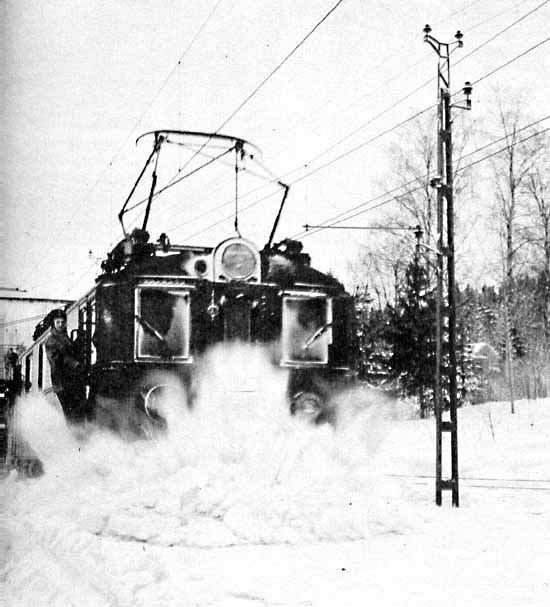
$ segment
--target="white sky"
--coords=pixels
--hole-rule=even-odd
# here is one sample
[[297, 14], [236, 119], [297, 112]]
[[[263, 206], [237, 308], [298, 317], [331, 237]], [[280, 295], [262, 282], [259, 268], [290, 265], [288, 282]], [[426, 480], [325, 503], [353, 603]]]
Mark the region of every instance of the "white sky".
[[[102, 257], [120, 237], [117, 215], [150, 149], [133, 145], [138, 134], [157, 128], [216, 131], [322, 18], [337, 0], [154, 1], [46, 0], [27, 2], [5, 0], [2, 4], [2, 36], [4, 51], [2, 122], [3, 160], [0, 198], [5, 208], [7, 246], [3, 246], [1, 285], [28, 289], [32, 294], [75, 298], [89, 288], [98, 269], [93, 258]], [[436, 55], [422, 40], [422, 27], [429, 21], [437, 38], [451, 42], [457, 28], [464, 32], [464, 48], [453, 55], [455, 62], [531, 10], [544, 6], [451, 69], [455, 91], [466, 80], [475, 81], [547, 37], [550, 29], [550, 3], [539, 0], [452, 0], [443, 4], [425, 0], [389, 1], [344, 0], [320, 27], [221, 130], [248, 139], [263, 149], [263, 160], [272, 172], [291, 182], [361, 144], [436, 101], [435, 82], [424, 87], [378, 118], [374, 118], [436, 73]], [[398, 129], [299, 181], [292, 189], [277, 237], [298, 235], [304, 223], [316, 224], [380, 193], [380, 177], [388, 172], [387, 146], [400, 135]], [[534, 120], [547, 113], [549, 52], [550, 44], [546, 43], [475, 86], [473, 119], [485, 121], [492, 108], [494, 86], [525, 90]], [[230, 206], [215, 210], [228, 199], [214, 186], [186, 195], [177, 217], [173, 205], [166, 210], [164, 229], [178, 243], [232, 212]], [[326, 230], [303, 241], [316, 266], [343, 275], [366, 233]], [[242, 233], [262, 246], [267, 238], [280, 199], [271, 197], [241, 216]], [[193, 238], [195, 244], [211, 245], [233, 233], [229, 220]], [[170, 229], [211, 209], [212, 213], [182, 227], [175, 238]], [[357, 218], [354, 225], [367, 225], [378, 218], [373, 211]], [[245, 203], [260, 199], [265, 191], [252, 194]], [[344, 141], [316, 160], [316, 156], [346, 137]]]

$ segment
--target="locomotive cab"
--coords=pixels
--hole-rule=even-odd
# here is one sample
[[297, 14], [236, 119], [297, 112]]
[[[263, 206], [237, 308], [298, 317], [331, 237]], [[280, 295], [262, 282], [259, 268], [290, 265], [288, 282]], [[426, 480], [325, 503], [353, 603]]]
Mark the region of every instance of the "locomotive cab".
[[288, 369], [289, 377], [287, 395], [293, 411], [308, 411], [314, 418], [325, 408], [335, 385], [350, 373], [350, 326], [352, 302], [340, 283], [310, 267], [309, 257], [302, 252], [300, 243], [287, 241], [261, 253], [252, 242], [240, 237], [231, 237], [211, 249], [170, 245], [152, 249], [145, 256], [140, 249], [137, 256], [127, 255], [119, 267], [111, 265], [96, 283], [96, 328], [93, 339], [97, 362], [92, 374], [93, 394], [131, 393], [133, 385], [145, 386], [147, 393], [151, 387], [145, 378], [158, 368], [177, 374], [190, 393], [194, 367], [208, 348], [218, 343], [234, 341], [267, 345], [275, 364]]

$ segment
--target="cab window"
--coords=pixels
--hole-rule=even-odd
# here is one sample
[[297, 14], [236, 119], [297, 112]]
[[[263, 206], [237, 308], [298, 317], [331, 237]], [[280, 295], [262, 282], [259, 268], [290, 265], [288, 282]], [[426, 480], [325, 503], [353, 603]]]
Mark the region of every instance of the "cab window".
[[331, 313], [330, 302], [326, 297], [286, 296], [283, 300], [282, 331], [282, 346], [283, 362], [292, 363], [326, 364], [328, 360], [328, 348], [331, 337]]
[[138, 359], [185, 359], [189, 357], [190, 317], [190, 296], [188, 291], [147, 287], [137, 289], [135, 322], [136, 332], [136, 354]]

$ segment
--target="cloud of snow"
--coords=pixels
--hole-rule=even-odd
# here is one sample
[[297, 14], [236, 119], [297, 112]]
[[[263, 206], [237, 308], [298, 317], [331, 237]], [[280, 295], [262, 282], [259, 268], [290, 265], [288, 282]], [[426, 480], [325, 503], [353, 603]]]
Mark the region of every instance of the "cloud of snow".
[[359, 539], [368, 535], [376, 502], [376, 453], [393, 406], [376, 393], [352, 390], [338, 399], [338, 427], [316, 426], [290, 415], [285, 397], [287, 373], [272, 367], [264, 350], [237, 345], [213, 350], [202, 365], [198, 380], [196, 405], [190, 410], [174, 377], [158, 380], [173, 387], [162, 407], [168, 423], [168, 431], [152, 440], [123, 441], [120, 437], [97, 429], [87, 436], [76, 436], [65, 424], [61, 412], [38, 397], [23, 398], [18, 405], [20, 427], [25, 438], [43, 462], [45, 475], [38, 479], [8, 484], [13, 516], [21, 519], [31, 512], [66, 520], [99, 537], [118, 537], [165, 545], [214, 546], [253, 543], [293, 543], [305, 541]]

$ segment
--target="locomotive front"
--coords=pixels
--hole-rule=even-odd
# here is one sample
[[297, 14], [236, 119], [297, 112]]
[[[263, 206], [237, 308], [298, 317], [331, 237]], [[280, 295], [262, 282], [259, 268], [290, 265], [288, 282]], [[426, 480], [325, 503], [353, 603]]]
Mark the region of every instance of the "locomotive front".
[[95, 292], [96, 326], [92, 341], [95, 352], [91, 376], [91, 395], [99, 414], [114, 407], [119, 410], [122, 402], [150, 414], [155, 410], [152, 399], [162, 391], [155, 372], [160, 370], [176, 374], [184, 385], [192, 406], [194, 368], [208, 348], [220, 343], [238, 342], [264, 345], [269, 348], [273, 363], [289, 369], [288, 398], [292, 412], [302, 412], [318, 421], [331, 417], [330, 398], [334, 390], [351, 377], [351, 332], [352, 300], [339, 283], [332, 278], [311, 268], [309, 257], [301, 252], [301, 245], [294, 241], [284, 241], [261, 251], [249, 240], [239, 237], [228, 238], [212, 249], [166, 244], [151, 246], [142, 230], [130, 235], [124, 245], [126, 252], [122, 266], [106, 265], [106, 272], [98, 280]]

